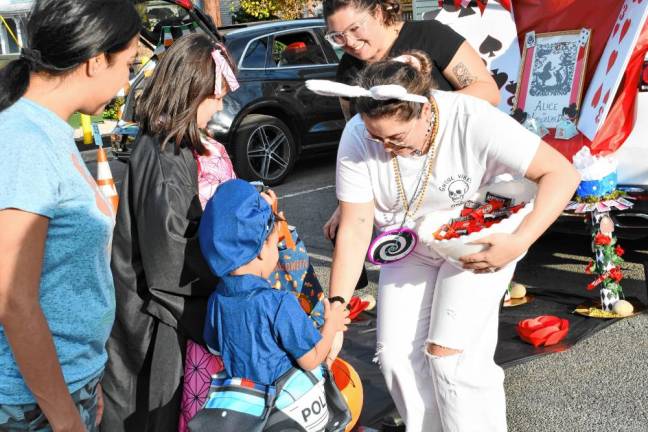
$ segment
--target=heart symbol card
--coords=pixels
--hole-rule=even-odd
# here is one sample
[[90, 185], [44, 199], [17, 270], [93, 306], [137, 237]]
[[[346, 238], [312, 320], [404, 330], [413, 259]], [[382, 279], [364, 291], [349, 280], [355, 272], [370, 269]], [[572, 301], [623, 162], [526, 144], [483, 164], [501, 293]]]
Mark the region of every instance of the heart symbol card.
[[439, 0], [439, 9], [425, 13], [422, 19], [434, 19], [450, 27], [465, 38], [480, 56], [493, 77], [500, 91], [500, 103], [498, 107], [507, 114], [511, 113], [513, 104], [521, 58], [513, 12], [510, 1], [498, 0], [459, 1], [455, 0]]
[[648, 1], [625, 0], [619, 12], [616, 23], [612, 29], [607, 43], [585, 95], [577, 127], [592, 142], [604, 122], [614, 100], [614, 96], [619, 86], [633, 50], [648, 15]]

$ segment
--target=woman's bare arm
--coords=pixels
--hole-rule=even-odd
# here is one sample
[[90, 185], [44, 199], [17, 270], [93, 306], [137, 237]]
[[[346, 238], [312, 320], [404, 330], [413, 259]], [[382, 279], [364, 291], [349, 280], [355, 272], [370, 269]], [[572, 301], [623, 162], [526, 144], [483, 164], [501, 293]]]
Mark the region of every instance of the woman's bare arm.
[[0, 324], [3, 328], [21, 374], [54, 431], [85, 431], [78, 412], [65, 383], [48, 324], [39, 303], [39, 290], [42, 265], [49, 220], [42, 216], [18, 210], [0, 210], [0, 300]]
[[450, 81], [456, 91], [483, 99], [495, 106], [499, 105], [500, 97], [500, 93], [496, 83], [477, 52], [473, 49], [467, 41], [464, 41], [449, 64], [443, 72], [444, 77]]
[[352, 295], [362, 270], [366, 252], [371, 240], [374, 214], [374, 202], [360, 203], [351, 203], [340, 201], [340, 223], [336, 238], [336, 245], [334, 249], [329, 296], [342, 296], [348, 302]]

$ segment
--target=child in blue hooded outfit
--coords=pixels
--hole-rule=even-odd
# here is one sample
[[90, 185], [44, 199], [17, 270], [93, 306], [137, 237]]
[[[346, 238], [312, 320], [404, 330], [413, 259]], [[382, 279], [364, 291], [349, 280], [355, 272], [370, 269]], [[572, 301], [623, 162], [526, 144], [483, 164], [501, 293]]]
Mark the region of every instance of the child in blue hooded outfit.
[[[271, 288], [268, 278], [278, 263], [278, 234], [275, 223], [277, 216], [270, 210], [274, 195], [261, 194], [248, 182], [241, 180], [231, 180], [221, 184], [205, 208], [199, 230], [199, 239], [202, 252], [213, 273], [221, 279], [209, 299], [204, 332], [204, 338], [210, 351], [219, 353], [222, 357], [228, 382], [219, 381], [221, 393], [230, 385], [245, 386], [258, 391], [258, 395], [276, 392], [273, 410], [283, 412], [281, 416], [269, 415], [270, 419], [261, 430], [281, 430], [286, 427], [286, 421], [295, 421], [306, 430], [336, 430], [330, 427], [324, 388], [328, 371], [322, 364], [329, 352], [336, 332], [347, 330], [348, 312], [342, 303], [325, 301], [325, 323], [318, 332], [291, 292]], [[250, 399], [236, 392], [220, 399], [213, 397], [210, 389], [210, 398], [204, 408], [190, 425], [191, 430], [205, 430], [198, 423], [204, 423], [204, 411], [219, 410], [219, 416], [210, 416], [208, 430], [225, 430], [227, 425], [221, 424], [215, 429], [214, 419], [228, 417], [221, 412], [226, 411], [232, 422], [232, 430], [248, 430], [243, 425], [245, 414], [263, 418], [263, 403], [240, 410], [240, 404], [232, 408], [232, 399], [243, 401], [249, 405]], [[213, 380], [212, 389], [219, 386]]]

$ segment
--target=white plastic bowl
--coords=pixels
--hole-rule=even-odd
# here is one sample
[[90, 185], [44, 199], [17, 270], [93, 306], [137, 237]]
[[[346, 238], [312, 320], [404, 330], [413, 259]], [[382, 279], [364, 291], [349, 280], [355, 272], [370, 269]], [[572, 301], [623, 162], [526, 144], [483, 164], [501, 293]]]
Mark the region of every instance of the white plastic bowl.
[[483, 202], [487, 192], [509, 197], [514, 199], [514, 204], [525, 202], [525, 206], [516, 213], [505, 219], [493, 225], [489, 228], [485, 228], [478, 232], [447, 240], [435, 240], [433, 235], [442, 225], [448, 222], [450, 218], [458, 217], [462, 207], [455, 208], [450, 212], [446, 211], [424, 217], [418, 227], [419, 239], [423, 244], [449, 262], [461, 267], [460, 257], [480, 252], [487, 248], [487, 245], [479, 244], [468, 244], [474, 241], [495, 233], [512, 233], [516, 230], [523, 220], [533, 210], [533, 201], [537, 191], [537, 184], [525, 179], [518, 179], [510, 181], [495, 183], [484, 186], [472, 196], [470, 200]]

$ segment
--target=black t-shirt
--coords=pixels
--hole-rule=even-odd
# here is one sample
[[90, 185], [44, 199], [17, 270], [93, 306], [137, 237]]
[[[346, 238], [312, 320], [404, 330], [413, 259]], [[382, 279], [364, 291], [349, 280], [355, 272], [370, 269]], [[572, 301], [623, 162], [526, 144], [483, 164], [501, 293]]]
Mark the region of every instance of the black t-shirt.
[[[442, 74], [464, 41], [464, 38], [449, 27], [435, 20], [424, 20], [420, 21], [405, 21], [387, 57], [395, 57], [406, 51], [414, 49], [426, 52], [432, 60], [432, 75], [439, 89], [449, 91], [453, 90], [452, 85]], [[353, 85], [359, 74], [366, 66], [365, 62], [345, 53], [341, 59], [337, 70], [336, 81]]]

